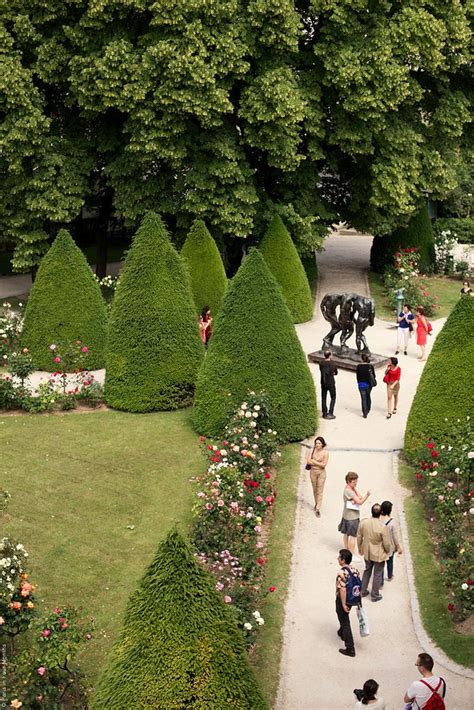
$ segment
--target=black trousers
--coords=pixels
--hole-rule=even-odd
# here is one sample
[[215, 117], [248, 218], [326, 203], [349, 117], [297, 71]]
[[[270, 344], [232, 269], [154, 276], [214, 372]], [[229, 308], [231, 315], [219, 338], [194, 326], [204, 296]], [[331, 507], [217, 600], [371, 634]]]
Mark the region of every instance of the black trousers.
[[[334, 410], [336, 399], [336, 389], [335, 384], [328, 386], [328, 387], [321, 385], [321, 397], [322, 415], [325, 416], [329, 414], [332, 415], [334, 414]], [[329, 412], [327, 406], [327, 398], [328, 392], [330, 395], [330, 401]]]
[[336, 612], [340, 626], [339, 632], [341, 637], [345, 644], [346, 649], [351, 652], [355, 652], [354, 643], [350, 621], [350, 613], [345, 612], [341, 601], [339, 595], [336, 598]]
[[371, 409], [371, 388], [370, 386], [365, 389], [359, 389], [361, 400], [362, 412], [365, 417], [367, 416]]

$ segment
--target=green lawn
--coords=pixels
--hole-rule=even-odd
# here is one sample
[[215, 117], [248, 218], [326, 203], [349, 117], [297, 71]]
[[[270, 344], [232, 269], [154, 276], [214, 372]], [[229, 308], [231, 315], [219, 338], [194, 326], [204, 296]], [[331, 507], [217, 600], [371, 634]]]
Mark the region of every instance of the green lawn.
[[[457, 632], [447, 611], [449, 600], [444, 588], [433, 551], [430, 529], [427, 522], [425, 509], [419, 494], [413, 491], [413, 495], [405, 500], [404, 505], [409, 535], [410, 549], [413, 561], [417, 594], [424, 626], [431, 639], [454, 661], [474, 669], [473, 645], [474, 639], [473, 635], [462, 635]], [[401, 484], [413, 490], [414, 471], [406, 462], [400, 462], [399, 469], [399, 479]]]
[[273, 707], [278, 685], [280, 660], [283, 636], [284, 611], [288, 590], [296, 506], [297, 502], [297, 489], [300, 470], [301, 448], [300, 444], [292, 444], [283, 448], [277, 475], [277, 494], [268, 544], [268, 554], [269, 560], [266, 576], [267, 586], [276, 585], [276, 591], [268, 594], [261, 611], [265, 621], [257, 646], [255, 663], [257, 675], [270, 706]]
[[201, 472], [204, 463], [196, 435], [190, 425], [190, 410], [139, 415], [108, 411], [61, 415], [12, 416], [0, 418], [0, 448], [2, 455], [0, 486], [10, 491], [12, 497], [2, 534], [15, 537], [24, 544], [30, 556], [32, 582], [38, 585], [37, 595], [49, 609], [68, 603], [83, 607], [85, 614], [96, 616], [96, 636], [82, 652], [81, 665], [93, 684], [120, 627], [126, 601], [152, 558], [161, 539], [174, 523], [184, 527], [190, 520], [193, 489], [189, 478]]
[[[459, 299], [462, 281], [454, 279], [434, 276], [426, 278], [430, 293], [438, 296], [438, 302], [441, 307], [436, 317], [445, 317], [450, 313]], [[368, 277], [371, 294], [375, 301], [377, 317], [386, 320], [394, 321], [395, 315], [388, 305], [384, 293], [384, 289], [381, 275], [374, 272], [369, 272]], [[411, 305], [415, 308], [414, 304]]]

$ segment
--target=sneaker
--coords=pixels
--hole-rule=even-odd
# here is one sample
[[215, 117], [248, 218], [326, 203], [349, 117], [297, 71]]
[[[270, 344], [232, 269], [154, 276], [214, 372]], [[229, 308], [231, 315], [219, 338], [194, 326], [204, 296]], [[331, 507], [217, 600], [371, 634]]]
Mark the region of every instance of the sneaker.
[[351, 651], [345, 648], [341, 649], [339, 649], [339, 653], [340, 653], [343, 655], [351, 657], [355, 657], [355, 651]]
[[315, 511], [316, 517], [320, 517], [321, 515], [320, 511], [318, 510]]
[[371, 596], [371, 600], [374, 602], [375, 602], [379, 601], [383, 599], [383, 596], [379, 594], [378, 596]]
[[324, 418], [329, 420], [333, 420], [337, 417], [336, 416], [332, 414], [328, 414], [327, 416], [323, 417]]
[[366, 597], [370, 594], [369, 593], [367, 590], [366, 592], [362, 592], [361, 595], [362, 597]]
[[392, 580], [393, 582], [394, 576], [393, 574], [392, 576], [387, 578], [387, 581], [391, 582]]
[[404, 355], [407, 356], [407, 351], [404, 351]]
[[398, 355], [399, 353], [398, 349], [396, 352], [395, 350], [395, 355]]

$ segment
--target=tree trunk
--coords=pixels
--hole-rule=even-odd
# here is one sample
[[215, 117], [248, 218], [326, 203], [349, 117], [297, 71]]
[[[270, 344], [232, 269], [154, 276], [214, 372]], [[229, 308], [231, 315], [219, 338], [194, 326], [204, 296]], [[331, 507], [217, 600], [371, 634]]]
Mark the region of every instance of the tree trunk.
[[105, 277], [107, 272], [107, 250], [108, 246], [107, 233], [113, 205], [113, 192], [111, 188], [107, 187], [104, 192], [99, 217], [97, 221], [96, 261], [96, 275], [100, 278]]

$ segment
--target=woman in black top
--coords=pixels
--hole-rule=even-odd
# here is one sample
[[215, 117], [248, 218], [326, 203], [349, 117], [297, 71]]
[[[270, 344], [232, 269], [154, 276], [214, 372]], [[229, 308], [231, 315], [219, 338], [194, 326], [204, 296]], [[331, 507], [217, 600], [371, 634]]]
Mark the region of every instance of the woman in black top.
[[460, 291], [461, 295], [467, 295], [472, 294], [472, 288], [471, 290], [469, 281], [464, 281], [463, 284], [463, 286]]
[[357, 366], [356, 373], [357, 381], [361, 399], [363, 417], [366, 418], [371, 409], [371, 393], [372, 387], [376, 386], [376, 381], [374, 368], [370, 363], [369, 356], [365, 353], [361, 353], [362, 363]]

